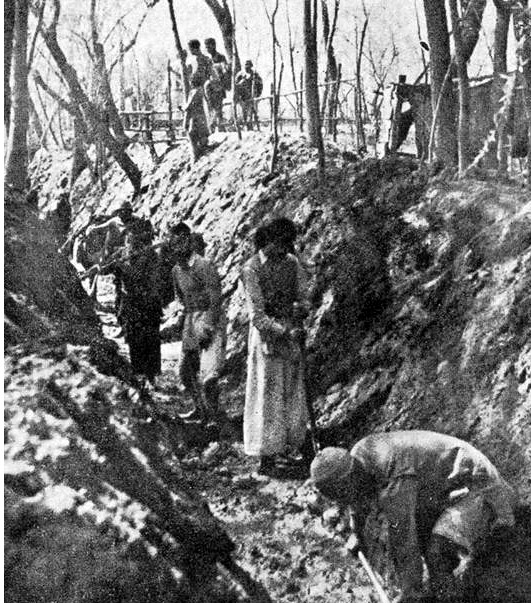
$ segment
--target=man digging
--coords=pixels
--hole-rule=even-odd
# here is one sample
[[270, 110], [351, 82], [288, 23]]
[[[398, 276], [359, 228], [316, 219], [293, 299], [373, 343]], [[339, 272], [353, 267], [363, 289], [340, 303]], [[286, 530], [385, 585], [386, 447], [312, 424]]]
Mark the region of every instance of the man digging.
[[312, 482], [323, 495], [350, 509], [352, 533], [348, 546], [352, 553], [359, 552], [360, 540], [368, 510], [376, 505], [384, 512], [388, 521], [391, 554], [400, 578], [401, 594], [397, 600], [402, 603], [427, 600], [422, 583], [424, 558], [428, 569], [431, 594], [436, 601], [461, 602], [474, 559], [485, 547], [488, 538], [494, 531], [498, 533], [514, 526], [515, 492], [501, 477], [492, 463], [479, 451], [469, 444], [452, 436], [426, 431], [396, 431], [370, 435], [361, 440], [349, 451], [342, 448], [329, 447], [318, 453], [311, 466]]

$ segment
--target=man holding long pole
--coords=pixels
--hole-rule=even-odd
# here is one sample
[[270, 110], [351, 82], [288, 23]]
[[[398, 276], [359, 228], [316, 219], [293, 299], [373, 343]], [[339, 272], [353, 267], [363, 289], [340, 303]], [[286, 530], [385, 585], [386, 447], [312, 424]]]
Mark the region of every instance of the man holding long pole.
[[401, 603], [423, 601], [426, 595], [423, 589], [423, 557], [428, 568], [432, 595], [437, 602], [456, 603], [463, 600], [466, 582], [476, 555], [483, 550], [490, 535], [514, 527], [515, 494], [511, 487], [503, 480], [494, 465], [478, 450], [466, 442], [448, 435], [427, 431], [414, 430], [372, 434], [359, 441], [351, 450], [332, 447], [322, 450], [311, 464], [311, 474], [314, 484], [323, 495], [350, 508], [353, 532], [347, 548], [358, 555], [366, 516], [371, 508], [380, 508], [388, 520], [391, 555], [398, 571], [402, 593], [398, 599]]

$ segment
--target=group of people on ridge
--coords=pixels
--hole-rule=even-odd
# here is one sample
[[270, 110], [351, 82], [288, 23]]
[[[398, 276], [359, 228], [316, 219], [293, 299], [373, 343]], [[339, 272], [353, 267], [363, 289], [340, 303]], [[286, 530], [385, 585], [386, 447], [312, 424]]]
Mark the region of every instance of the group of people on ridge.
[[[206, 38], [205, 43], [206, 54], [201, 53], [201, 44], [199, 40], [193, 39], [188, 42], [188, 50], [186, 67], [190, 90], [184, 108], [184, 127], [188, 135], [190, 143], [192, 160], [195, 161], [207, 148], [210, 131], [223, 129], [223, 102], [227, 93], [232, 88], [232, 68], [225, 56], [217, 50], [216, 41], [212, 38]], [[252, 61], [246, 61], [244, 70], [235, 75], [236, 99], [242, 106], [244, 124], [249, 127], [251, 120], [257, 118], [255, 103], [254, 99], [260, 96], [263, 87], [261, 77], [254, 71]], [[204, 105], [206, 100], [210, 119], [208, 121]]]
[[[470, 444], [453, 436], [427, 431], [413, 430], [374, 433], [357, 442], [351, 450], [332, 446], [319, 451], [310, 465], [311, 482], [322, 495], [336, 502], [345, 512], [352, 532], [346, 547], [356, 555], [364, 546], [364, 527], [368, 514], [377, 508], [385, 514], [389, 525], [390, 552], [398, 572], [401, 591], [397, 601], [405, 603], [433, 600], [449, 603], [463, 600], [467, 578], [475, 559], [492, 537], [507, 534], [515, 525], [516, 494], [488, 458]], [[183, 221], [173, 226], [157, 254], [152, 245], [153, 231], [126, 206], [120, 209], [125, 218], [126, 251], [106, 265], [106, 271], [114, 273], [121, 288], [119, 311], [134, 370], [152, 379], [160, 370], [160, 337], [158, 333], [162, 309], [173, 297], [179, 301], [182, 347], [180, 379], [197, 404], [187, 419], [222, 420], [219, 404], [219, 382], [225, 356], [227, 320], [222, 303], [222, 282], [214, 262], [205, 257], [205, 244]], [[245, 262], [240, 279], [245, 296], [249, 320], [247, 376], [244, 416], [244, 453], [258, 459], [257, 472], [274, 476], [280, 464], [301, 464], [300, 452], [307, 434], [308, 411], [304, 376], [304, 321], [308, 313], [307, 268], [295, 252], [296, 225], [287, 218], [276, 218], [255, 230], [253, 255]], [[424, 562], [429, 574], [429, 586], [423, 583]]]

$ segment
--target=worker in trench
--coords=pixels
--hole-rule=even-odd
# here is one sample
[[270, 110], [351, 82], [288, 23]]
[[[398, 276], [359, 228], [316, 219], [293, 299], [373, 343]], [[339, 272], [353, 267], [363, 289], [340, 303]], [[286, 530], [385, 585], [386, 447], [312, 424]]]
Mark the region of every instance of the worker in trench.
[[153, 384], [155, 377], [161, 370], [161, 342], [159, 333], [162, 308], [159, 291], [159, 259], [152, 245], [152, 229], [146, 226], [146, 221], [138, 220], [129, 226], [126, 235], [125, 250], [101, 269], [102, 273], [110, 273], [116, 276], [119, 288], [119, 305], [117, 314], [119, 323], [123, 326], [125, 338], [129, 348], [131, 365], [135, 374], [146, 379]]
[[196, 406], [192, 413], [183, 418], [191, 419], [199, 418], [207, 422], [216, 422], [220, 419], [219, 404], [219, 379], [225, 358], [227, 321], [222, 305], [222, 295], [221, 280], [214, 264], [198, 253], [198, 241], [186, 223], [182, 222], [170, 228], [170, 245], [174, 252], [176, 261], [172, 271], [175, 298], [179, 301], [182, 307], [182, 344], [181, 361], [179, 371], [182, 384], [194, 400]]
[[[362, 533], [368, 512], [375, 507], [384, 512], [389, 524], [390, 551], [400, 579], [401, 593], [397, 600], [403, 603], [432, 600], [456, 603], [462, 601], [471, 585], [470, 580], [476, 556], [481, 553], [492, 536], [504, 537], [514, 525], [515, 494], [486, 456], [466, 442], [448, 435], [421, 430], [378, 433], [363, 438], [349, 451], [342, 448], [330, 447], [320, 451], [313, 461], [310, 469], [312, 481], [319, 492], [350, 511], [352, 533], [347, 545], [351, 552], [357, 553], [363, 545]], [[429, 573], [429, 588], [423, 587], [423, 557]]]
[[245, 265], [241, 278], [246, 297], [250, 323], [249, 332], [246, 391], [244, 414], [244, 450], [247, 455], [259, 457], [258, 472], [267, 475], [275, 474], [278, 463], [298, 464], [304, 461], [300, 453], [305, 441], [308, 416], [304, 379], [303, 344], [304, 331], [301, 327], [301, 317], [307, 312], [306, 291], [306, 276], [300, 262], [294, 254], [294, 242], [297, 234], [295, 224], [287, 218], [278, 218], [257, 231], [255, 238], [256, 252]]

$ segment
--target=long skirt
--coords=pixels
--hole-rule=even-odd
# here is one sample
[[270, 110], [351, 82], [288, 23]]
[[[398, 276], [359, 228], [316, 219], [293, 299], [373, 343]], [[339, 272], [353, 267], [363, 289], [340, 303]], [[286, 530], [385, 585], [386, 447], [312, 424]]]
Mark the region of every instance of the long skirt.
[[244, 449], [246, 454], [253, 456], [265, 456], [285, 453], [288, 446], [295, 448], [302, 446], [306, 432], [308, 413], [305, 398], [304, 377], [304, 368], [300, 349], [287, 357], [270, 354], [268, 348], [257, 329], [251, 325], [249, 336], [246, 395], [244, 414]]

